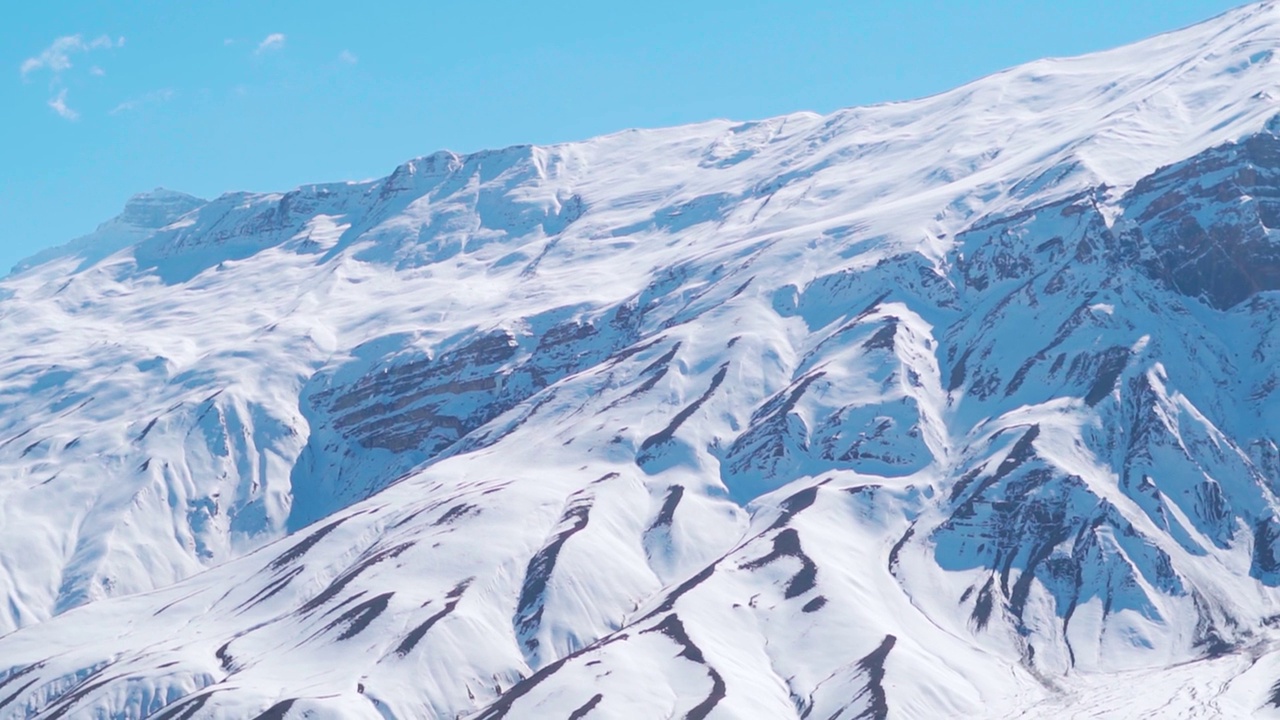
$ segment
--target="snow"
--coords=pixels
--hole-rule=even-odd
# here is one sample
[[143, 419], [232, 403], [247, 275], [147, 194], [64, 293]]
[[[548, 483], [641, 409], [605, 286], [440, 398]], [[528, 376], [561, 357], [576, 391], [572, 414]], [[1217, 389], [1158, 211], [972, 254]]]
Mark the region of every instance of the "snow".
[[1040, 60], [918, 102], [622, 133], [572, 144], [417, 157], [382, 179], [200, 200], [166, 190], [140, 196], [93, 234], [18, 265], [0, 294], [0, 633], [0, 717], [651, 717], [1240, 716], [1276, 712], [1275, 618], [1280, 615], [1280, 453], [1277, 449], [1280, 280], [1273, 236], [1280, 72], [1269, 51], [1280, 41], [1280, 7], [1267, 1], [1129, 47], [1078, 58]]

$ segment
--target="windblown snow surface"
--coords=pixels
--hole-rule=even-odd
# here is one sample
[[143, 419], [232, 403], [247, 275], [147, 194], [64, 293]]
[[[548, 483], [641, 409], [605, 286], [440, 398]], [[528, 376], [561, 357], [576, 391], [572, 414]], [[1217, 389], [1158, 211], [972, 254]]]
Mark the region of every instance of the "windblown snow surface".
[[26, 262], [0, 288], [0, 718], [647, 718], [1280, 717], [1280, 63], [1280, 6], [1268, 1], [1115, 52], [1032, 63], [928, 99], [845, 111], [622, 133], [573, 144], [415, 158], [381, 180], [200, 200], [170, 191], [140, 196], [96, 233]]

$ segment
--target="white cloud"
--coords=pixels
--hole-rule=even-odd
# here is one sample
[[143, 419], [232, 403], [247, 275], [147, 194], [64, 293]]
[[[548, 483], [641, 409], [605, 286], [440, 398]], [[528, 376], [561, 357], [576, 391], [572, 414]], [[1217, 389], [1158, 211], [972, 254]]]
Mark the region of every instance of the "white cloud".
[[56, 96], [48, 101], [48, 106], [54, 110], [58, 115], [67, 120], [72, 121], [76, 120], [80, 116], [76, 111], [67, 106], [66, 101], [67, 91], [64, 87]]
[[[112, 38], [104, 34], [87, 41], [80, 33], [56, 38], [51, 44], [37, 55], [26, 59], [20, 65], [20, 73], [23, 80], [29, 80], [31, 75], [38, 72], [48, 72], [50, 76], [50, 93], [57, 92], [47, 101], [47, 105], [61, 117], [67, 120], [77, 120], [80, 114], [67, 104], [67, 89], [63, 86], [62, 75], [73, 68], [72, 58], [74, 54], [124, 47], [125, 37]], [[99, 66], [90, 66], [89, 74], [95, 76], [105, 75], [105, 71]]]
[[283, 33], [272, 33], [262, 40], [258, 46], [256, 52], [260, 53], [282, 49], [287, 38]]
[[115, 40], [104, 34], [87, 42], [80, 34], [58, 37], [38, 55], [24, 60], [20, 67], [21, 76], [26, 80], [31, 73], [41, 70], [48, 70], [56, 81], [64, 71], [72, 68], [72, 54], [96, 50], [122, 47], [126, 40], [122, 37]]
[[151, 91], [143, 95], [126, 101], [119, 104], [110, 111], [111, 116], [126, 112], [132, 111], [148, 105], [157, 105], [167, 102], [173, 98], [176, 93], [171, 89], [166, 88], [159, 90]]
[[358, 56], [348, 50], [344, 50], [339, 54], [338, 58], [340, 62], [353, 65], [357, 63], [359, 59]]

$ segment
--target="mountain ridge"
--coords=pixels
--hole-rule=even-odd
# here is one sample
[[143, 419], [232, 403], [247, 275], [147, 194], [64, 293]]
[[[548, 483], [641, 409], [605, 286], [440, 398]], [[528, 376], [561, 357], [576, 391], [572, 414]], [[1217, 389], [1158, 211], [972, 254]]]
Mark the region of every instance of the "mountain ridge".
[[[1066, 75], [1096, 75], [1111, 78], [1115, 61], [1143, 53], [1148, 61], [1169, 63], [1150, 78], [1131, 78], [1139, 88], [1180, 71], [1194, 71], [1201, 64], [1214, 59], [1227, 66], [1213, 74], [1237, 75], [1270, 64], [1265, 38], [1256, 43], [1264, 49], [1254, 53], [1241, 53], [1253, 35], [1280, 35], [1274, 2], [1257, 2], [1225, 13], [1209, 21], [1158, 35], [1140, 43], [1082, 56], [1043, 59], [998, 72], [953, 89], [924, 98], [842, 109], [827, 116], [802, 111], [755, 122], [717, 120], [659, 129], [627, 129], [585, 141], [560, 143], [545, 146], [523, 145], [459, 154], [446, 149], [411, 159], [380, 180], [309, 185], [296, 189], [350, 186], [363, 187], [380, 183], [393, 183], [419, 165], [459, 165], [490, 158], [555, 152], [593, 144], [606, 144], [637, 135], [679, 135], [697, 127], [705, 132], [738, 127], [745, 129], [771, 128], [791, 122], [822, 121], [827, 125], [864, 121], [863, 115], [882, 115], [891, 122], [929, 109], [938, 115], [940, 108], [970, 104], [975, 96], [1002, 95], [1010, 90], [1002, 85], [1012, 82], [1021, 93], [1012, 104], [1025, 112], [1026, 105], [1053, 99], [1052, 95], [1038, 99], [1032, 89], [1052, 72], [1036, 72], [1039, 67]], [[1247, 118], [1235, 117], [1212, 125], [1206, 138], [1196, 139], [1177, 150], [1166, 162], [1139, 160], [1138, 169], [1108, 170], [1076, 190], [1098, 185], [1123, 186], [1137, 180], [1133, 173], [1145, 174], [1165, 164], [1175, 162], [1221, 142], [1242, 136], [1270, 117], [1265, 111]], [[1227, 44], [1233, 59], [1225, 63], [1212, 51], [1201, 57], [1186, 57], [1183, 51], [1190, 44], [1203, 51], [1217, 46], [1209, 43]], [[223, 198], [280, 197], [281, 193], [226, 193]], [[1274, 71], [1257, 90], [1260, 94], [1274, 89]], [[741, 150], [736, 161], [749, 158], [753, 151]], [[1085, 83], [1080, 84], [1090, 90], [1105, 83]], [[709, 151], [725, 152], [726, 145], [712, 146]], [[1007, 118], [1008, 113], [989, 112], [992, 117]], [[1114, 163], [1116, 153], [1100, 153]], [[730, 136], [717, 139], [730, 142], [737, 139]], [[1143, 97], [1140, 102], [1150, 102], [1153, 98]], [[1097, 139], [1085, 137], [1077, 143]]]

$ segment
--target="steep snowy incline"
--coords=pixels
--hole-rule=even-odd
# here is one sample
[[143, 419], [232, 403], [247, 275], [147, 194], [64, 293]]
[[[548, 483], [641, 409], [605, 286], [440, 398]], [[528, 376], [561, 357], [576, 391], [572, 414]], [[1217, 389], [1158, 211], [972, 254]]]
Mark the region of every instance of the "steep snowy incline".
[[[579, 143], [413, 159], [382, 180], [201, 200], [166, 191], [140, 196], [96, 233], [20, 265], [0, 291], [0, 569], [0, 710], [0, 717], [396, 717], [912, 717], [1037, 712], [1092, 693], [1114, 698], [1117, 676], [1152, 686], [1151, 714], [1277, 710], [1274, 619], [1280, 616], [1280, 335], [1280, 64], [1280, 7], [1268, 1], [1118, 51], [1028, 64], [929, 99], [833, 113], [621, 133]], [[1164, 674], [1175, 665], [1223, 680], [1187, 697]]]

